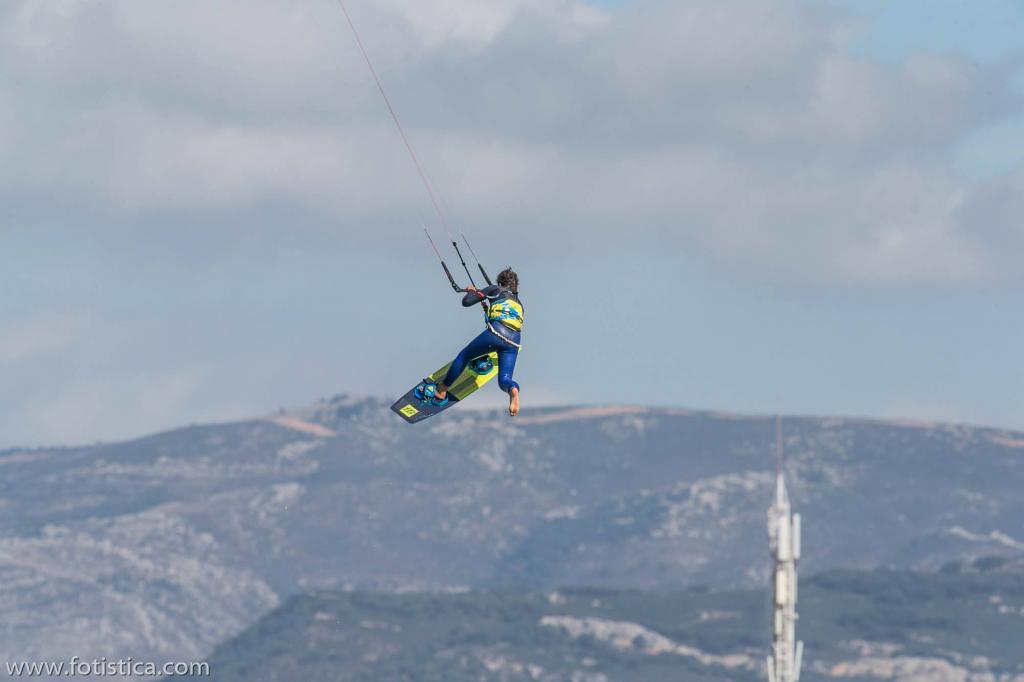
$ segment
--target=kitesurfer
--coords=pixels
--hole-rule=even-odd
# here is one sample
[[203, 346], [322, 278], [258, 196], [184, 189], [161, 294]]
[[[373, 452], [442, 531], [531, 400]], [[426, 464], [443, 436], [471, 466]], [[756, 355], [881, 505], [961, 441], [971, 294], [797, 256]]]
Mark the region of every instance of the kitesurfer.
[[474, 339], [456, 356], [444, 378], [437, 386], [435, 400], [445, 401], [448, 387], [458, 378], [470, 360], [492, 352], [497, 352], [499, 368], [498, 379], [500, 389], [509, 395], [509, 416], [516, 416], [520, 410], [519, 385], [512, 379], [520, 343], [520, 338], [524, 317], [523, 305], [518, 297], [518, 275], [510, 268], [506, 268], [496, 277], [496, 283], [481, 290], [471, 286], [467, 288], [462, 303], [465, 308], [481, 303], [486, 309], [485, 317], [486, 329]]

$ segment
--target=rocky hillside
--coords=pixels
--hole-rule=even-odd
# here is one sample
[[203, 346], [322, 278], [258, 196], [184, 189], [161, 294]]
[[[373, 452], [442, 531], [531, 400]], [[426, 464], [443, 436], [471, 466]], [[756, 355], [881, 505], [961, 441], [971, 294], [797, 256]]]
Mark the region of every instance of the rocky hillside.
[[[6, 625], [0, 653], [9, 659], [132, 655], [135, 659], [200, 658], [294, 594], [323, 589], [397, 590], [592, 587], [680, 590], [698, 584], [739, 587], [763, 586], [767, 573], [765, 515], [772, 489], [774, 419], [668, 409], [598, 407], [531, 410], [515, 419], [458, 408], [414, 428], [404, 424], [379, 400], [338, 397], [304, 409], [239, 423], [190, 427], [129, 442], [60, 449], [13, 450], [0, 453], [0, 607]], [[950, 561], [990, 555], [1024, 556], [1024, 435], [971, 427], [791, 417], [784, 422], [789, 484], [794, 506], [805, 515], [805, 573], [840, 567], [935, 569]]]
[[[212, 679], [221, 682], [382, 682], [675, 682], [679, 680], [734, 682], [764, 681], [770, 613], [763, 591], [726, 591], [692, 590], [674, 593], [571, 589], [554, 591], [441, 594], [375, 594], [324, 592], [292, 598], [244, 633], [218, 649], [211, 659]], [[1024, 674], [1024, 570], [1018, 565], [983, 559], [973, 566], [950, 566], [936, 574], [884, 570], [827, 572], [804, 582], [800, 628], [806, 646], [802, 679], [808, 681], [885, 679], [900, 682], [1023, 682]]]

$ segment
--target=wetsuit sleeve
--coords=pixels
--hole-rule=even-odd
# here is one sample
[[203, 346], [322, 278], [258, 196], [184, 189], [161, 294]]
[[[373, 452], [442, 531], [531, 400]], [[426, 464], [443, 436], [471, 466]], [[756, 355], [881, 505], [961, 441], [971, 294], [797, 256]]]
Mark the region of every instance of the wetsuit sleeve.
[[499, 285], [493, 285], [493, 284], [484, 288], [481, 293], [486, 297], [490, 299], [494, 299], [500, 296], [502, 289]]
[[462, 301], [462, 305], [465, 307], [469, 307], [482, 302], [486, 300], [487, 296], [485, 293], [486, 289], [483, 291], [470, 291], [465, 294]]

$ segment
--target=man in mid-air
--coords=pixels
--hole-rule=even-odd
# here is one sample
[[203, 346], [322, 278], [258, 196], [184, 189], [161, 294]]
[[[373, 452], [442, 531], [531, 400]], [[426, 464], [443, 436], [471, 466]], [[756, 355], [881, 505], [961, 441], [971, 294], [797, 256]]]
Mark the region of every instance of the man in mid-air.
[[518, 275], [510, 268], [506, 268], [496, 277], [496, 283], [481, 290], [469, 286], [462, 302], [463, 306], [469, 307], [482, 302], [486, 309], [485, 317], [486, 329], [466, 346], [455, 358], [442, 381], [437, 384], [435, 398], [439, 402], [446, 400], [447, 390], [463, 371], [469, 361], [492, 352], [497, 353], [499, 366], [498, 380], [500, 389], [509, 394], [509, 416], [516, 416], [520, 410], [519, 385], [512, 379], [520, 343], [520, 337], [524, 319], [524, 308], [518, 297]]

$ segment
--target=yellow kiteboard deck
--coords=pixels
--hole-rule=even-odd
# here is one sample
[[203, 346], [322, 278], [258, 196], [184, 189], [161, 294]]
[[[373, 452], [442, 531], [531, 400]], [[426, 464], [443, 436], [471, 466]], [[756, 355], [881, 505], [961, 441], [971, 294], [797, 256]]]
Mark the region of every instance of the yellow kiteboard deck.
[[437, 382], [443, 379], [452, 363], [447, 364], [420, 382], [392, 405], [391, 409], [409, 423], [416, 423], [441, 412], [472, 394], [496, 376], [498, 372], [498, 357], [496, 351], [470, 360], [448, 391], [444, 401], [438, 401], [434, 396]]

